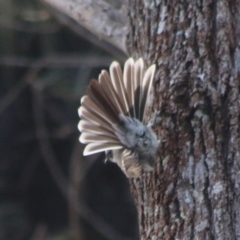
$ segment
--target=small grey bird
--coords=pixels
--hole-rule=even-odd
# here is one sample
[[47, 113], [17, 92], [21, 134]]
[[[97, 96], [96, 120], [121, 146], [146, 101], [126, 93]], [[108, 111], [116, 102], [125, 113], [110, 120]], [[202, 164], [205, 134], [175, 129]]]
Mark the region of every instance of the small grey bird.
[[131, 57], [125, 63], [123, 73], [119, 63], [114, 61], [110, 66], [110, 74], [104, 70], [100, 73], [98, 80], [92, 79], [87, 90], [87, 95], [83, 96], [81, 100], [81, 106], [78, 111], [79, 115], [81, 119], [78, 126], [81, 133], [80, 142], [86, 145], [84, 152], [84, 156], [104, 151], [106, 152], [106, 159], [118, 164], [128, 178], [141, 176], [142, 170], [147, 171], [153, 170], [154, 157], [157, 151], [159, 144], [156, 136], [152, 129], [143, 123], [146, 109], [146, 105], [153, 80], [155, 71], [155, 64], [146, 69], [142, 57], [135, 62]]

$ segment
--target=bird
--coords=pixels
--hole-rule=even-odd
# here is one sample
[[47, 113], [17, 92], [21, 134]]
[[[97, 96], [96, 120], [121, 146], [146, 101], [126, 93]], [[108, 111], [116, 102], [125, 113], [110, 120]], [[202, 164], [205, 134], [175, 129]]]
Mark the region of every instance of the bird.
[[155, 133], [147, 123], [146, 118], [146, 110], [150, 92], [153, 82], [156, 66], [153, 64], [147, 68], [142, 57], [135, 61], [133, 58], [128, 58], [124, 64], [123, 71], [118, 61], [113, 61], [110, 66], [109, 72], [103, 69], [99, 75], [98, 80], [92, 79], [89, 84], [86, 94], [81, 99], [81, 105], [78, 110], [80, 121], [77, 127], [81, 133], [79, 139], [81, 143], [86, 144], [83, 154], [85, 156], [101, 152], [106, 152], [106, 160], [112, 161], [118, 165], [128, 178], [139, 178], [146, 171], [153, 171], [154, 167], [154, 158], [159, 146], [159, 142]]

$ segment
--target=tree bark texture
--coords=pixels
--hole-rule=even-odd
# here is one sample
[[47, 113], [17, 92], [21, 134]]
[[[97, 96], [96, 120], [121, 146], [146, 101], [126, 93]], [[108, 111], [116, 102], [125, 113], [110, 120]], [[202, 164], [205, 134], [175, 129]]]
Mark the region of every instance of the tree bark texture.
[[139, 0], [130, 0], [129, 4], [130, 30], [128, 37], [128, 47], [133, 56], [142, 56], [149, 64], [155, 62], [157, 66], [157, 72], [155, 77], [153, 113], [155, 124], [155, 129], [162, 142], [156, 162], [156, 170], [152, 173], [143, 175], [141, 179], [131, 180], [131, 188], [135, 198], [139, 214], [140, 232], [142, 240], [150, 239], [154, 240], [163, 239], [225, 239], [240, 239], [240, 131], [239, 127], [240, 115], [240, 79], [239, 75], [240, 67], [240, 1], [222, 0], [200, 0], [196, 1], [186, 0], [181, 1]]

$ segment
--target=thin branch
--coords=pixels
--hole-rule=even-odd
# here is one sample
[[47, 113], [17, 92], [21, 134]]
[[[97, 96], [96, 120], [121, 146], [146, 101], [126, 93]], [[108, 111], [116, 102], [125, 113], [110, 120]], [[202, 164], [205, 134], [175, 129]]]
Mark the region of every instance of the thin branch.
[[0, 114], [4, 112], [14, 101], [21, 93], [26, 87], [27, 87], [28, 83], [24, 81], [21, 81], [13, 87], [1, 100], [0, 98]]
[[78, 239], [83, 239], [81, 230], [79, 222], [80, 220], [80, 215], [78, 211], [75, 210], [80, 208], [79, 207], [79, 201], [80, 203], [79, 195], [79, 191], [82, 180], [87, 172], [83, 163], [83, 158], [82, 154], [83, 150], [83, 145], [79, 143], [78, 139], [73, 149], [71, 159], [70, 157], [69, 180], [70, 182], [68, 199], [69, 205], [69, 225], [73, 232], [77, 240]]
[[85, 204], [81, 203], [79, 208], [79, 212], [82, 217], [89, 223], [90, 223], [92, 227], [93, 227], [100, 233], [109, 240], [132, 240], [132, 238], [122, 236], [118, 233], [107, 223], [100, 217], [96, 214], [89, 208]]
[[30, 240], [46, 240], [48, 228], [47, 225], [43, 224], [38, 224], [35, 229], [32, 236], [31, 236]]
[[35, 80], [35, 77], [39, 72], [43, 68], [51, 68], [55, 67], [57, 68], [61, 67], [68, 68], [78, 67], [81, 65], [92, 67], [104, 67], [108, 66], [112, 59], [108, 57], [103, 57], [89, 56], [79, 57], [71, 55], [55, 55], [51, 56], [47, 56], [37, 60], [35, 60], [23, 57], [0, 57], [0, 65], [10, 66], [15, 67], [28, 67], [30, 68], [20, 81], [7, 93], [0, 100], [0, 114], [2, 114], [17, 98], [26, 87]]
[[55, 182], [60, 190], [63, 194], [65, 196], [69, 195], [68, 194], [68, 188], [69, 184], [66, 177], [63, 174], [59, 166], [50, 142], [49, 137], [44, 137], [46, 138], [41, 137], [43, 133], [44, 136], [48, 136], [48, 132], [45, 123], [43, 108], [43, 100], [41, 94], [39, 90], [32, 87], [33, 95], [33, 109], [36, 127], [36, 135], [38, 136], [39, 142], [40, 147], [43, 158]]
[[78, 67], [82, 65], [90, 67], [104, 67], [108, 66], [112, 62], [112, 58], [103, 56], [92, 56], [90, 55], [84, 56], [68, 55], [64, 54], [65, 55], [58, 54], [60, 55], [55, 54], [57, 55], [46, 56], [42, 58], [38, 59], [33, 59], [24, 57], [10, 56], [4, 56], [0, 57], [0, 65], [8, 66], [13, 67], [19, 67], [40, 68], [52, 68], [56, 67], [73, 68]]
[[12, 21], [8, 21], [5, 19], [0, 19], [0, 26], [3, 27], [14, 30], [24, 32], [28, 32], [42, 34], [50, 34], [55, 33], [59, 30], [61, 26], [59, 24], [53, 23], [49, 23], [42, 25], [38, 25], [34, 23], [35, 24], [30, 25], [29, 22], [27, 23], [15, 21], [11, 20]]
[[32, 80], [33, 79], [35, 79], [35, 77], [40, 69], [38, 66], [36, 66], [33, 64], [32, 68], [28, 71], [21, 81], [6, 94], [0, 101], [0, 114], [2, 114], [14, 101], [20, 94], [28, 85]]
[[17, 188], [17, 190], [22, 192], [27, 188], [33, 177], [37, 168], [39, 163], [40, 163], [41, 159], [39, 155], [39, 154], [35, 153], [37, 152], [35, 150], [32, 157], [31, 155], [29, 158], [30, 159], [24, 166], [20, 176], [17, 182], [16, 190]]

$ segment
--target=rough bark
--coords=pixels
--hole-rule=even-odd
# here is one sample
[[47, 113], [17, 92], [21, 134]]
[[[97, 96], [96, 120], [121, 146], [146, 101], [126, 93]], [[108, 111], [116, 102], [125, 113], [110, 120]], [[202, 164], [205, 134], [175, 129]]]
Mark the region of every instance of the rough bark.
[[227, 0], [171, 1], [136, 1], [130, 1], [130, 8], [129, 13], [131, 26], [128, 41], [129, 50], [136, 56], [143, 56], [149, 63], [156, 62], [158, 70], [155, 79], [155, 84], [153, 112], [156, 130], [160, 138], [164, 140], [160, 149], [155, 172], [144, 176], [131, 182], [131, 187], [138, 207], [141, 239], [236, 239], [240, 239], [240, 174], [239, 170], [240, 158], [240, 141], [239, 137], [240, 103], [239, 87], [240, 55], [239, 43], [240, 39], [240, 2]]

